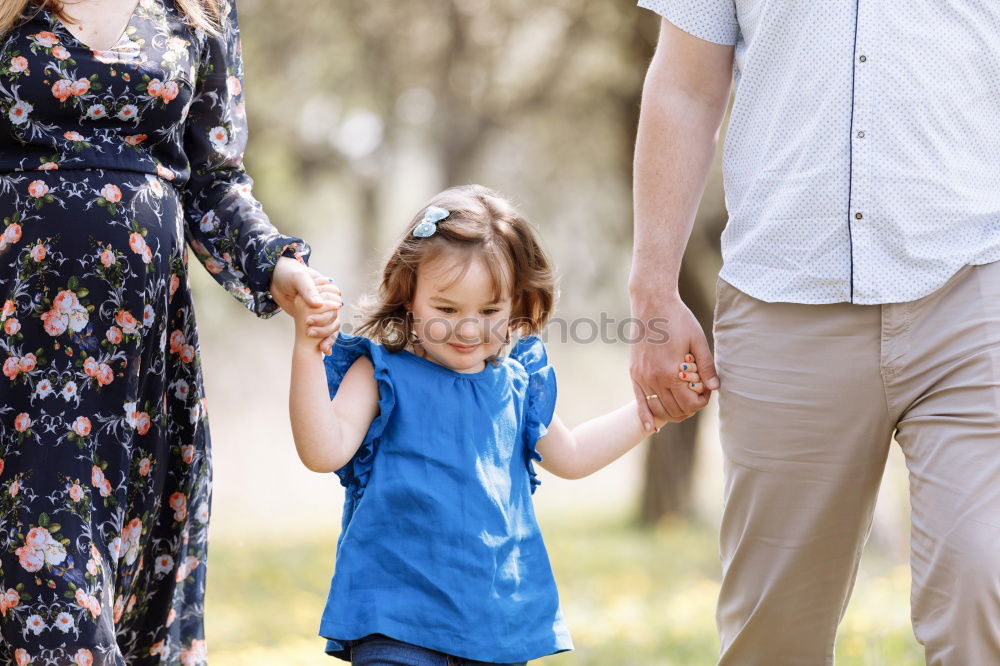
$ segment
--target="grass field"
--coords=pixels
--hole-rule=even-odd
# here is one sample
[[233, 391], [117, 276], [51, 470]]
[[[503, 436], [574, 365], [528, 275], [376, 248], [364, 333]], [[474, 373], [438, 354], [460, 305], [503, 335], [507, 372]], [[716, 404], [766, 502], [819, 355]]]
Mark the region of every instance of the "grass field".
[[[714, 627], [714, 605], [719, 586], [714, 529], [683, 524], [666, 525], [654, 530], [640, 530], [628, 524], [621, 516], [608, 515], [547, 522], [543, 526], [560, 589], [564, 611], [578, 650], [543, 660], [552, 666], [612, 664], [673, 666], [713, 664], [718, 645]], [[298, 665], [339, 663], [322, 654], [322, 641], [315, 634], [331, 571], [335, 540], [307, 538], [255, 545], [224, 540], [212, 544], [210, 565], [207, 631], [214, 666]], [[837, 650], [839, 666], [915, 666], [924, 662], [910, 631], [907, 607], [909, 575], [906, 567], [888, 565], [869, 553], [865, 560], [852, 603], [841, 629]]]

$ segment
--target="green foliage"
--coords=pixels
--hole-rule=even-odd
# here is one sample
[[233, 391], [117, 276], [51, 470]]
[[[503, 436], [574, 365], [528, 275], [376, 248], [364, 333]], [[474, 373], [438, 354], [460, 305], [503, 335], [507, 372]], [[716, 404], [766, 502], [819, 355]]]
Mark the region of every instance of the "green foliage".
[[[540, 660], [548, 665], [697, 666], [714, 663], [718, 649], [713, 610], [719, 589], [716, 535], [714, 529], [676, 522], [650, 531], [638, 529], [617, 516], [575, 516], [562, 521], [542, 525], [560, 591], [564, 613], [574, 637], [577, 651]], [[253, 666], [277, 663], [292, 665], [330, 663], [323, 653], [323, 640], [315, 635], [326, 597], [335, 549], [335, 534], [324, 537], [301, 535], [277, 543], [214, 542], [211, 549], [206, 628], [215, 666]], [[837, 649], [837, 666], [916, 666], [924, 661], [908, 625], [908, 569], [889, 565], [870, 554], [863, 564], [854, 599], [841, 628]]]

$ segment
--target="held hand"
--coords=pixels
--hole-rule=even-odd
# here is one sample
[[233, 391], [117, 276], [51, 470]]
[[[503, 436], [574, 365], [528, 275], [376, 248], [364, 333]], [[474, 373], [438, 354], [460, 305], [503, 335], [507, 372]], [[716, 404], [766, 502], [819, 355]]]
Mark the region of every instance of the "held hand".
[[[639, 303], [634, 309], [634, 316], [646, 323], [641, 339], [632, 345], [630, 369], [640, 418], [648, 432], [660, 423], [682, 421], [707, 405], [712, 389], [718, 388], [718, 381], [712, 357], [702, 329], [689, 309], [676, 297], [664, 301], [661, 296], [649, 306]], [[682, 367], [688, 364], [694, 377], [681, 377], [681, 373], [688, 374], [688, 370]]]
[[318, 346], [324, 354], [329, 354], [332, 349], [334, 338], [339, 330], [338, 311], [343, 305], [341, 291], [319, 272], [291, 258], [283, 257], [278, 260], [272, 275], [271, 288], [272, 296], [280, 307], [295, 318], [297, 331], [303, 323], [302, 330], [307, 336], [323, 340]]

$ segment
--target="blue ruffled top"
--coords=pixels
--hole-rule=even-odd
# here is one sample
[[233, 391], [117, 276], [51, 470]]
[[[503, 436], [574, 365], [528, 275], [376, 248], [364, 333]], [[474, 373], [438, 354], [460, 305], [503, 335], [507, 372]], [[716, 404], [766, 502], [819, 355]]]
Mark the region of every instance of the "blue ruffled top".
[[406, 351], [392, 353], [367, 338], [341, 335], [325, 363], [331, 398], [351, 365], [362, 354], [371, 360], [379, 392], [379, 411], [355, 456], [337, 473], [347, 491], [334, 573], [320, 628], [328, 653], [348, 660], [350, 641], [375, 633], [463, 658], [487, 662], [521, 662], [573, 648], [560, 610], [556, 586], [530, 498], [539, 483], [532, 463], [541, 459], [535, 447], [551, 422], [556, 398], [556, 380], [542, 341], [536, 337], [521, 338], [508, 356], [476, 373], [459, 373]]

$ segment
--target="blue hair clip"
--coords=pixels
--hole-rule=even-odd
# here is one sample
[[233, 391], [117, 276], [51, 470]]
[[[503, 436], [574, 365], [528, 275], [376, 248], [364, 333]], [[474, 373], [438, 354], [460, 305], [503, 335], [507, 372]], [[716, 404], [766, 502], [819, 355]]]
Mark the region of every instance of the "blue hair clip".
[[437, 228], [436, 224], [449, 216], [450, 212], [442, 208], [434, 206], [431, 206], [426, 209], [423, 219], [413, 230], [413, 236], [424, 238], [428, 237], [434, 234]]

